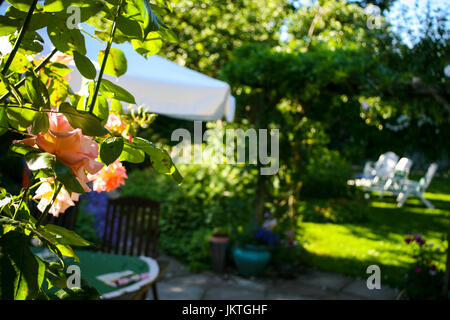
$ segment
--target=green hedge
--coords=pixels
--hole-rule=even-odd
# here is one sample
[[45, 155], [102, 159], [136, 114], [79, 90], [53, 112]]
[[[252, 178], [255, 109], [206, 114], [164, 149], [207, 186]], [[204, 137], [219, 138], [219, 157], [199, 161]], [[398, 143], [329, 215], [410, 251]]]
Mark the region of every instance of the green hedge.
[[208, 267], [210, 263], [209, 238], [214, 231], [219, 231], [230, 233], [241, 226], [248, 224], [248, 220], [253, 213], [253, 201], [252, 186], [255, 176], [252, 168], [220, 165], [179, 165], [178, 167], [185, 179], [180, 187], [169, 177], [158, 174], [152, 169], [144, 170], [135, 170], [129, 173], [126, 185], [121, 189], [121, 196], [129, 195], [145, 197], [162, 202], [162, 209], [160, 219], [160, 236], [158, 244], [158, 248], [188, 264], [192, 271]]

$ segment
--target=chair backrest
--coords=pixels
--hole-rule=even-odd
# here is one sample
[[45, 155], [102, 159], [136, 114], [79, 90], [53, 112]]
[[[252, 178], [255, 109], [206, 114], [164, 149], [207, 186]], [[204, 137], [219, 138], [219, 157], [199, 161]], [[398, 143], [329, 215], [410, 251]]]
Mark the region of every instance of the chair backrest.
[[426, 189], [430, 184], [436, 172], [438, 167], [437, 163], [432, 163], [428, 168], [428, 169], [424, 177], [424, 183], [423, 188]]
[[394, 173], [395, 176], [397, 177], [401, 177], [405, 178], [408, 176], [413, 163], [414, 162], [410, 159], [405, 157], [402, 157], [395, 166]]
[[378, 176], [385, 179], [392, 176], [394, 172], [394, 170], [399, 158], [395, 153], [391, 152], [386, 152], [380, 156], [375, 165], [376, 173]]
[[151, 257], [157, 257], [156, 246], [159, 229], [159, 225], [160, 203], [145, 198], [135, 197], [123, 197], [115, 199], [109, 199], [108, 202], [105, 220], [105, 226], [102, 244], [101, 251], [109, 253], [137, 256], [143, 255]]

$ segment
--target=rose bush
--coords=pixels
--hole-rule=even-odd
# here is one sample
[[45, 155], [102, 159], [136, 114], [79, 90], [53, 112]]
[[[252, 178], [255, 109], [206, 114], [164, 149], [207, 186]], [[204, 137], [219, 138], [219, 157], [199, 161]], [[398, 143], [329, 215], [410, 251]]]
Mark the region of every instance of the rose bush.
[[[171, 14], [172, 8], [166, 0], [157, 0], [153, 3], [146, 0], [90, 1], [52, 0], [41, 3], [36, 0], [8, 0], [9, 5], [0, 20], [0, 34], [2, 46], [0, 57], [0, 136], [9, 131], [23, 135], [22, 139], [11, 141], [10, 153], [23, 158], [32, 177], [17, 196], [0, 187], [0, 299], [30, 299], [69, 298], [75, 296], [95, 298], [99, 295], [83, 283], [81, 290], [67, 289], [64, 257], [78, 258], [71, 247], [91, 245], [74, 232], [58, 226], [42, 223], [48, 214], [58, 217], [79, 200], [80, 196], [90, 191], [108, 191], [123, 185], [127, 176], [121, 162], [142, 163], [147, 156], [156, 172], [172, 176], [179, 185], [182, 178], [167, 152], [149, 141], [136, 136], [137, 127], [149, 125], [154, 117], [140, 109], [138, 113], [123, 114], [121, 102], [136, 104], [134, 97], [126, 90], [103, 78], [104, 73], [118, 77], [126, 73], [126, 58], [122, 51], [111, 47], [113, 43], [130, 42], [138, 53], [146, 57], [157, 52], [163, 41], [176, 41], [176, 36], [162, 21], [164, 15]], [[105, 50], [100, 50], [98, 59], [101, 66], [99, 73], [87, 57], [84, 36], [80, 29], [70, 24], [69, 7], [79, 7], [81, 21], [95, 28], [93, 36], [106, 44]], [[87, 80], [86, 87], [77, 94], [72, 91], [68, 84], [71, 68], [67, 66], [72, 60], [80, 73]], [[33, 253], [29, 248], [31, 241], [37, 239], [58, 257], [58, 262], [50, 264]], [[43, 55], [43, 40], [37, 31], [45, 28], [54, 49], [48, 55]], [[36, 200], [41, 215], [36, 218], [30, 214], [29, 203]], [[43, 285], [60, 289], [55, 295], [48, 295]]]

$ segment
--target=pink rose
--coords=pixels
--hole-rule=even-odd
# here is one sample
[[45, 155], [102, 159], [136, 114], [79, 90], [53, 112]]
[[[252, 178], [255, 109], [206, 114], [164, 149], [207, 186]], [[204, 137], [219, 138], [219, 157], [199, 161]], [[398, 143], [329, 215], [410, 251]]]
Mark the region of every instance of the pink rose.
[[108, 192], [117, 188], [121, 185], [125, 185], [125, 179], [127, 178], [126, 169], [122, 165], [122, 163], [118, 160], [108, 166], [106, 166], [99, 171], [99, 172], [94, 175], [89, 174], [88, 177], [90, 181], [93, 181], [93, 187], [94, 191], [99, 192], [106, 191]]
[[60, 63], [66, 65], [72, 62], [73, 61], [73, 57], [71, 56], [58, 51], [58, 52], [55, 53], [50, 60], [51, 62], [55, 62]]
[[[61, 212], [62, 214], [68, 207], [76, 205], [74, 201], [79, 201], [79, 194], [72, 192], [71, 196], [68, 191], [62, 186], [56, 198], [49, 211], [49, 213], [57, 217], [58, 217]], [[35, 192], [35, 196], [32, 198], [40, 200], [37, 207], [42, 213], [51, 201], [54, 191], [54, 178], [44, 178], [40, 181], [44, 181]]]
[[91, 174], [95, 174], [103, 167], [102, 163], [96, 161], [98, 154], [98, 144], [91, 137], [83, 135], [81, 129], [73, 129], [70, 125], [64, 114], [53, 112], [49, 112], [49, 129], [47, 133], [40, 133], [36, 136], [31, 136], [20, 141], [15, 141], [15, 143], [19, 142], [30, 146], [37, 147], [49, 153], [53, 154], [65, 165], [71, 168], [74, 175], [86, 192], [92, 191], [87, 185], [88, 179], [86, 175], [86, 171]]
[[112, 113], [110, 113], [108, 117], [107, 123], [105, 124], [105, 128], [115, 135], [122, 135], [122, 134], [126, 129], [126, 123], [118, 116]]

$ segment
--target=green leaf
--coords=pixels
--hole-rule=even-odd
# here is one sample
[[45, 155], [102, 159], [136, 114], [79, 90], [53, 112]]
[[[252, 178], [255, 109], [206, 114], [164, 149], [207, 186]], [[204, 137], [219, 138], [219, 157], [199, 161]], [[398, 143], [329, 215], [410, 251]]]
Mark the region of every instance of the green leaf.
[[128, 141], [124, 141], [124, 145], [123, 150], [119, 158], [120, 161], [126, 161], [131, 163], [135, 163], [135, 164], [143, 162], [145, 159], [145, 152], [141, 150], [134, 144]]
[[104, 126], [106, 124], [109, 114], [109, 107], [107, 99], [104, 96], [98, 95], [97, 96], [96, 102], [93, 109], [93, 114], [98, 117], [101, 121], [101, 124]]
[[49, 127], [49, 120], [48, 116], [46, 112], [41, 112], [37, 113], [33, 121], [32, 126], [31, 133], [35, 135], [39, 133], [43, 133], [44, 134], [48, 131]]
[[130, 19], [121, 15], [121, 16], [118, 17], [117, 22], [117, 29], [121, 31], [123, 34], [132, 38], [143, 39], [143, 32], [139, 23], [135, 20]]
[[53, 168], [56, 162], [56, 156], [52, 154], [45, 152], [41, 152], [37, 151], [39, 152], [28, 152], [25, 156], [25, 161], [30, 171], [34, 171]]
[[58, 243], [63, 245], [78, 246], [87, 246], [91, 245], [91, 243], [82, 238], [82, 237], [73, 231], [72, 231], [60, 226], [52, 224], [48, 224], [43, 227], [47, 230], [46, 231], [56, 236], [57, 240]]
[[123, 114], [123, 107], [119, 100], [113, 99], [112, 98], [111, 107], [110, 111], [119, 114]]
[[57, 244], [56, 246], [63, 256], [70, 257], [75, 258], [73, 259], [77, 262], [80, 262], [80, 260], [78, 256], [75, 253], [72, 248], [68, 245]]
[[142, 23], [142, 28], [144, 32], [144, 38], [146, 38], [147, 34], [151, 31], [155, 31], [160, 29], [158, 22], [159, 19], [157, 17], [153, 12], [148, 1], [146, 0], [131, 0], [131, 3], [133, 3], [136, 9], [139, 11], [140, 15], [140, 19]]
[[13, 230], [7, 233], [0, 238], [0, 299], [5, 300], [9, 300], [14, 299], [18, 300], [33, 299], [37, 297], [44, 279], [45, 269], [45, 264], [29, 250], [29, 238], [22, 232]]
[[73, 174], [73, 173], [72, 169], [66, 166], [58, 160], [57, 159], [54, 166], [54, 170], [56, 177], [56, 179], [62, 183], [67, 191], [69, 192], [73, 192], [81, 194], [85, 194], [85, 192], [83, 188]]
[[[20, 52], [17, 52], [10, 66], [9, 70], [21, 74], [26, 72], [27, 71], [32, 69], [32, 65], [24, 54]], [[9, 54], [6, 56], [9, 57]]]
[[142, 138], [133, 138], [133, 141], [137, 147], [138, 147], [150, 156], [151, 163], [154, 169], [159, 173], [168, 175], [172, 175], [175, 181], [180, 184], [182, 181], [182, 177], [175, 166], [170, 156], [167, 151], [159, 148], [152, 143]]
[[105, 79], [102, 79], [102, 81], [99, 90], [106, 98], [113, 98], [122, 101], [127, 102], [132, 104], [136, 104], [135, 100], [133, 96], [133, 95], [123, 88], [119, 86], [114, 84], [110, 81]]
[[82, 55], [76, 51], [73, 52], [74, 56], [74, 61], [77, 68], [83, 77], [93, 80], [96, 76], [96, 71], [95, 67], [91, 61], [91, 60], [86, 57], [86, 56]]
[[44, 7], [44, 11], [47, 12], [59, 12], [65, 9], [65, 3], [63, 3], [68, 1], [60, 0], [45, 0]]
[[52, 73], [60, 77], [64, 77], [69, 73], [73, 70], [72, 69], [63, 64], [56, 62], [48, 64], [47, 64], [45, 68], [49, 70]]
[[86, 55], [86, 50], [84, 37], [82, 33], [77, 29], [70, 29], [65, 25], [65, 21], [62, 21], [56, 18], [55, 21], [47, 27], [47, 32], [50, 39], [54, 46], [60, 51], [68, 54], [73, 55], [73, 51], [78, 51], [82, 55]]
[[8, 125], [8, 120], [6, 112], [6, 108], [2, 106], [0, 106], [0, 136], [4, 134], [8, 131], [9, 123]]
[[27, 145], [19, 143], [15, 143], [17, 144], [11, 144], [9, 150], [14, 153], [18, 155], [23, 156], [30, 152], [36, 152], [37, 149]]
[[[32, 3], [32, 1], [30, 0], [7, 0], [8, 4], [9, 3], [15, 8], [21, 11], [28, 12]], [[35, 7], [38, 8], [38, 7], [39, 6]], [[42, 7], [41, 5], [40, 7]]]
[[111, 137], [106, 139], [101, 143], [99, 152], [101, 161], [107, 165], [111, 164], [112, 163], [118, 159], [121, 154], [124, 147], [124, 140], [120, 137]]
[[[29, 24], [27, 31], [33, 31], [41, 29], [47, 26], [54, 18], [52, 15], [44, 12], [39, 12], [35, 11]], [[14, 19], [18, 26], [18, 27], [22, 26], [27, 15], [27, 12], [21, 11], [11, 6], [6, 10], [5, 16]]]
[[70, 124], [74, 128], [80, 128], [85, 135], [92, 136], [103, 136], [107, 134], [107, 132], [101, 124], [101, 120], [94, 115], [87, 112], [81, 111], [76, 109], [68, 103], [62, 103], [59, 108], [59, 111], [63, 113], [66, 117]]
[[28, 108], [14, 107], [8, 107], [6, 111], [8, 119], [10, 126], [20, 131], [24, 131], [32, 124], [35, 117], [39, 112]]
[[39, 108], [48, 108], [50, 105], [50, 100], [48, 91], [46, 87], [39, 78], [37, 78], [32, 72], [31, 75], [26, 78], [25, 82], [25, 86], [28, 98], [34, 107]]
[[1, 17], [0, 15], [0, 36], [8, 36], [11, 34], [12, 34], [18, 29], [19, 25], [16, 20], [12, 19], [9, 18], [2, 15]]
[[[111, 48], [107, 59], [105, 68], [104, 72], [107, 74], [118, 77], [126, 73], [127, 69], [127, 61], [125, 56], [123, 52], [119, 49], [115, 48]], [[98, 64], [102, 65], [104, 57], [104, 50], [100, 50], [98, 57]]]
[[39, 53], [43, 50], [43, 45], [44, 41], [40, 35], [37, 32], [33, 31], [29, 31], [27, 32], [26, 32], [22, 40], [21, 45], [21, 50], [28, 55]]
[[144, 41], [145, 42], [138, 40], [135, 39], [131, 40], [132, 45], [136, 52], [142, 55], [146, 58], [151, 55], [153, 55], [159, 52], [162, 46], [162, 41], [158, 33], [154, 32], [153, 32], [149, 34], [149, 39]]

